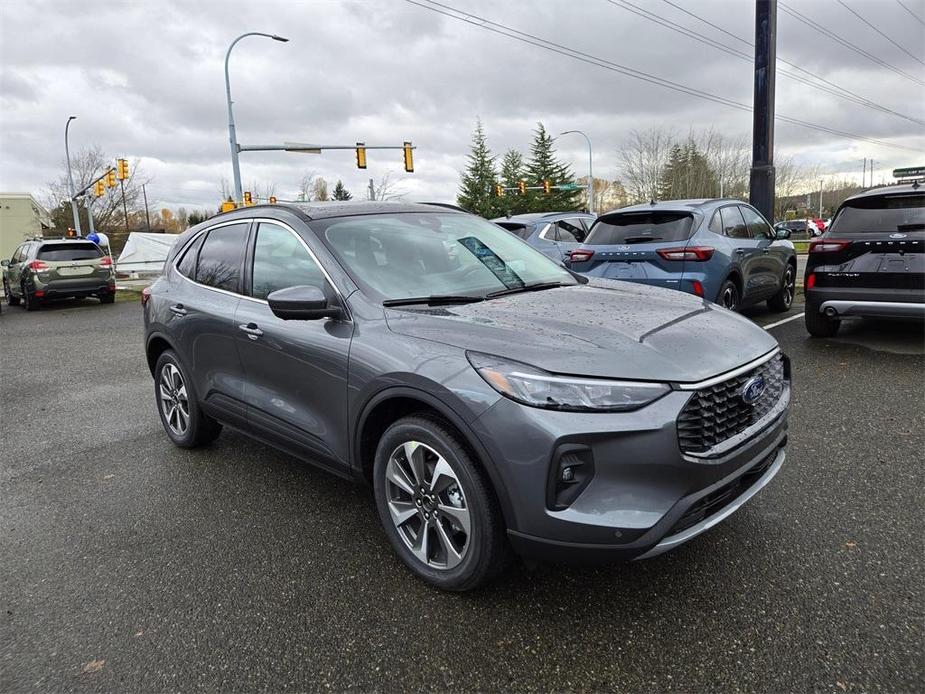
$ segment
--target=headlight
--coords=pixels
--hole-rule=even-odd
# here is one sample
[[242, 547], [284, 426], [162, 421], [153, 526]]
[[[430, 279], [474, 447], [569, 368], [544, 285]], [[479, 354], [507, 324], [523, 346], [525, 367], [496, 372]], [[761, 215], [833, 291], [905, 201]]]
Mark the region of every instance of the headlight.
[[670, 387], [662, 383], [627, 381], [559, 376], [522, 363], [494, 356], [467, 351], [467, 357], [474, 368], [491, 387], [508, 398], [529, 406], [568, 411], [628, 411], [638, 409], [656, 400], [670, 391]]

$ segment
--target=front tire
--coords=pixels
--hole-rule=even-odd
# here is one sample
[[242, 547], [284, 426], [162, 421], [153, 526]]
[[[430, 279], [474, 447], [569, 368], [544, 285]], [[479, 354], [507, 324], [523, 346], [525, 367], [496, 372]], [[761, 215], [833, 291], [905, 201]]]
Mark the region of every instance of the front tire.
[[36, 311], [39, 307], [39, 300], [27, 291], [25, 284], [21, 284], [21, 298], [26, 311]]
[[819, 312], [817, 308], [813, 308], [807, 305], [804, 315], [806, 329], [812, 337], [832, 337], [838, 332], [841, 322], [839, 319], [832, 319]]
[[159, 357], [154, 370], [155, 378], [154, 391], [159, 414], [166, 433], [174, 444], [182, 448], [193, 448], [211, 443], [221, 433], [222, 425], [202, 412], [193, 385], [185, 370], [172, 350], [165, 350]]
[[435, 587], [452, 591], [471, 590], [485, 583], [505, 566], [509, 550], [506, 542], [504, 522], [492, 489], [455, 432], [443, 420], [427, 415], [413, 415], [399, 420], [389, 427], [379, 441], [374, 464], [374, 492], [380, 519], [394, 549], [405, 564], [418, 576]]
[[717, 298], [716, 303], [729, 310], [734, 311], [738, 310], [740, 299], [738, 287], [732, 279], [726, 279], [721, 287]]
[[768, 308], [774, 312], [785, 312], [789, 310], [792, 305], [795, 288], [795, 270], [794, 266], [788, 263], [787, 267], [782, 277], [780, 291], [767, 301]]

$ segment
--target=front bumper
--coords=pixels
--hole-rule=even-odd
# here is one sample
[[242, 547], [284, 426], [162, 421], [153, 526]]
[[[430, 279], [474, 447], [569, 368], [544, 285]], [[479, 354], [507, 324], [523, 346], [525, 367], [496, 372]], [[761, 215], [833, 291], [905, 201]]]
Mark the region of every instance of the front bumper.
[[[784, 463], [790, 390], [789, 383], [780, 397], [784, 404], [744, 441], [719, 456], [697, 457], [680, 452], [676, 421], [692, 392], [677, 390], [637, 412], [589, 414], [550, 411], [523, 406], [506, 399], [500, 400], [475, 421], [476, 433], [489, 450], [508, 493], [511, 503], [508, 534], [514, 549], [522, 555], [546, 561], [577, 563], [603, 563], [657, 555], [702, 533], [732, 513], [770, 481]], [[589, 483], [566, 509], [557, 510], [548, 503], [550, 471], [562, 446], [587, 446], [593, 456], [594, 473]]]

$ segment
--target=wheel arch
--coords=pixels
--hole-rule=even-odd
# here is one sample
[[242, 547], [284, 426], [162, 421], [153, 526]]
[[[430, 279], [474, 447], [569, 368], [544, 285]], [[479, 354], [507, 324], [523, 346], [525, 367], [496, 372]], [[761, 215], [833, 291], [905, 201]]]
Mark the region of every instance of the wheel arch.
[[146, 345], [146, 358], [150, 373], [153, 377], [155, 367], [160, 356], [163, 352], [169, 349], [174, 349], [173, 345], [162, 333], [154, 333], [147, 338]]

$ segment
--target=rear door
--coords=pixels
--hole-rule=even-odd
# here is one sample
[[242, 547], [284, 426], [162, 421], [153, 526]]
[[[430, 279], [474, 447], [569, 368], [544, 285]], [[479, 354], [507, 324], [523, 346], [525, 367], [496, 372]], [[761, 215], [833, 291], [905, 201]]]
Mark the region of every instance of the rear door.
[[815, 285], [822, 287], [851, 287], [863, 291], [869, 300], [922, 302], [925, 289], [925, 194], [917, 192], [871, 196], [846, 201], [835, 216], [828, 231], [811, 245], [808, 271], [816, 274]]
[[556, 244], [557, 244], [560, 256], [556, 259], [560, 261], [569, 253], [580, 245], [586, 238], [587, 232], [580, 218], [571, 218], [560, 220], [555, 223]]
[[12, 291], [19, 292], [19, 287], [21, 275], [22, 262], [29, 244], [24, 243], [17, 248], [12, 255], [10, 260], [10, 264], [7, 269], [7, 276], [8, 284]]
[[756, 291], [755, 298], [768, 298], [778, 291], [790, 253], [790, 248], [788, 244], [782, 242], [775, 245], [773, 230], [760, 213], [749, 205], [741, 205], [740, 208], [746, 223], [750, 236], [757, 243], [752, 271]]
[[761, 278], [758, 257], [760, 251], [757, 241], [753, 239], [743, 216], [739, 205], [729, 205], [720, 209], [724, 235], [728, 238], [732, 248], [733, 263], [739, 270], [742, 277], [743, 291], [742, 301], [752, 301], [756, 295], [760, 294]]

